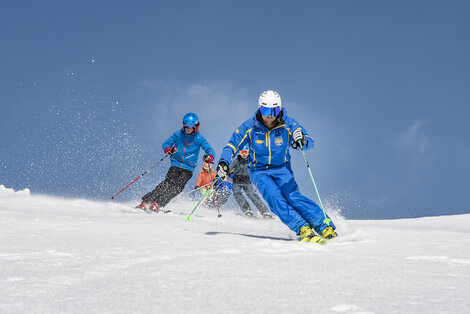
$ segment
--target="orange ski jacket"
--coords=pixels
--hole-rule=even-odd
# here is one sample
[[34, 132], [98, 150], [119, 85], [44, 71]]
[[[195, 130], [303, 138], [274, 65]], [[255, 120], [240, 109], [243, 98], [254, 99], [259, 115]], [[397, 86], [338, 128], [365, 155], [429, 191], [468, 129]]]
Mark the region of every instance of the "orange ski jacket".
[[211, 184], [214, 179], [215, 181], [216, 175], [215, 170], [211, 168], [210, 171], [210, 172], [203, 169], [200, 170], [200, 173], [197, 179], [196, 186], [196, 188], [201, 187], [207, 189], [211, 188]]

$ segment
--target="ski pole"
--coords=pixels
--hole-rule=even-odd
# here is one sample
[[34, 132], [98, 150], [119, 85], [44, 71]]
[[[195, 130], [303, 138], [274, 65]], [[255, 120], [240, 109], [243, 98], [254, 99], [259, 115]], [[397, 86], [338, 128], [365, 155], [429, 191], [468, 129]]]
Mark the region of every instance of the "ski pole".
[[[191, 217], [192, 215], [202, 202], [206, 197], [206, 196], [209, 197], [211, 192], [209, 192], [204, 195], [203, 195], [197, 204], [194, 208], [190, 213], [190, 214], [185, 217], [186, 221], [191, 221]], [[221, 179], [221, 181], [214, 189], [218, 187], [222, 181]]]
[[[216, 205], [217, 205], [218, 215], [219, 218], [222, 217], [220, 210], [220, 205], [219, 205], [217, 196], [215, 188], [213, 188], [214, 197]], [[214, 186], [214, 182], [215, 181], [211, 180], [212, 186]], [[218, 187], [221, 183], [222, 182], [222, 179], [220, 179], [221, 181], [217, 186]], [[215, 180], [218, 178], [216, 177], [213, 179]]]
[[199, 206], [203, 200], [204, 200], [206, 195], [203, 195], [197, 204], [191, 212], [190, 214], [185, 217], [186, 221], [191, 221], [191, 217], [194, 212]]
[[190, 191], [183, 193], [183, 195], [188, 195], [196, 191], [198, 191], [205, 187], [210, 185], [211, 184], [207, 184], [205, 185], [204, 185]]
[[[217, 176], [216, 174], [213, 180], [212, 177], [212, 172], [210, 172], [210, 175], [211, 181], [209, 190], [212, 192], [207, 196], [206, 201], [213, 195], [215, 203], [217, 207], [218, 215], [219, 218], [222, 217], [220, 210], [220, 208], [217, 197], [216, 188], [221, 184], [223, 180], [221, 178], [220, 181], [215, 188], [214, 186], [214, 182], [217, 182]], [[205, 186], [209, 185], [210, 184], [206, 184]], [[213, 164], [211, 163], [210, 163], [211, 165]], [[215, 175], [215, 172], [214, 173]]]
[[331, 221], [327, 216], [322, 203], [317, 187], [314, 179], [304, 150], [302, 144], [300, 140], [297, 142], [299, 142], [303, 156], [305, 161], [312, 181], [318, 198], [319, 202], [325, 218], [323, 222], [329, 226]]
[[131, 182], [129, 184], [116, 194], [109, 199], [113, 199], [122, 192], [126, 189], [131, 185], [141, 178], [152, 169], [160, 163], [166, 158], [171, 155], [168, 154], [154, 164], [147, 170], [134, 180]]

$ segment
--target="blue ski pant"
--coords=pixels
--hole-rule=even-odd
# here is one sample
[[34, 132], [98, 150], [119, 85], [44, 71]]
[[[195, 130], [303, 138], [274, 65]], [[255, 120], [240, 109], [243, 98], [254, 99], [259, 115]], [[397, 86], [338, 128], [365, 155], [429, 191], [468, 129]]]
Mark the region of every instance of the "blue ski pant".
[[[252, 181], [268, 204], [272, 212], [276, 214], [284, 224], [286, 224], [290, 229], [298, 234], [302, 227], [308, 225], [321, 235], [321, 233], [328, 225], [324, 223], [325, 216], [321, 208], [311, 200], [300, 193], [292, 171], [290, 167], [287, 165], [278, 168], [250, 171], [250, 176]], [[334, 223], [330, 222], [330, 226], [335, 229]]]

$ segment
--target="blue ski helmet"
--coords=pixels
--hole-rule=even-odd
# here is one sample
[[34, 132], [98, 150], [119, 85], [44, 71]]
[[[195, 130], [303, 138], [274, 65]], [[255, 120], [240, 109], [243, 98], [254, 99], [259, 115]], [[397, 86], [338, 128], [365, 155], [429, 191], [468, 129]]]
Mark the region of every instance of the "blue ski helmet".
[[195, 130], [197, 133], [199, 125], [199, 121], [197, 115], [193, 113], [186, 113], [183, 119], [183, 127], [187, 128], [191, 128]]
[[197, 115], [193, 113], [186, 113], [183, 119], [183, 124], [192, 124], [196, 125], [199, 121]]

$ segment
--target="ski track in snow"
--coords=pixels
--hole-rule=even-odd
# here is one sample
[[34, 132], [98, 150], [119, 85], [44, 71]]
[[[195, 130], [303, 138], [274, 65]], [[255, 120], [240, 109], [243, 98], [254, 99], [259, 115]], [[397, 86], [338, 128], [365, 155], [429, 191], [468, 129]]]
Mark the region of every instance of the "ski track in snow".
[[202, 208], [196, 211], [191, 222], [185, 222], [185, 215], [192, 210], [195, 203], [181, 198], [170, 203], [172, 214], [149, 214], [133, 208], [133, 204], [67, 199], [30, 194], [29, 190], [15, 191], [0, 185], [0, 313], [149, 313], [299, 313], [465, 313], [470, 307], [470, 248], [470, 215], [449, 216], [383, 221], [347, 221], [337, 214], [331, 213], [340, 236], [324, 246], [296, 241], [297, 236], [278, 220], [247, 219], [236, 215], [235, 209], [222, 210], [223, 217], [218, 219], [216, 211]]

